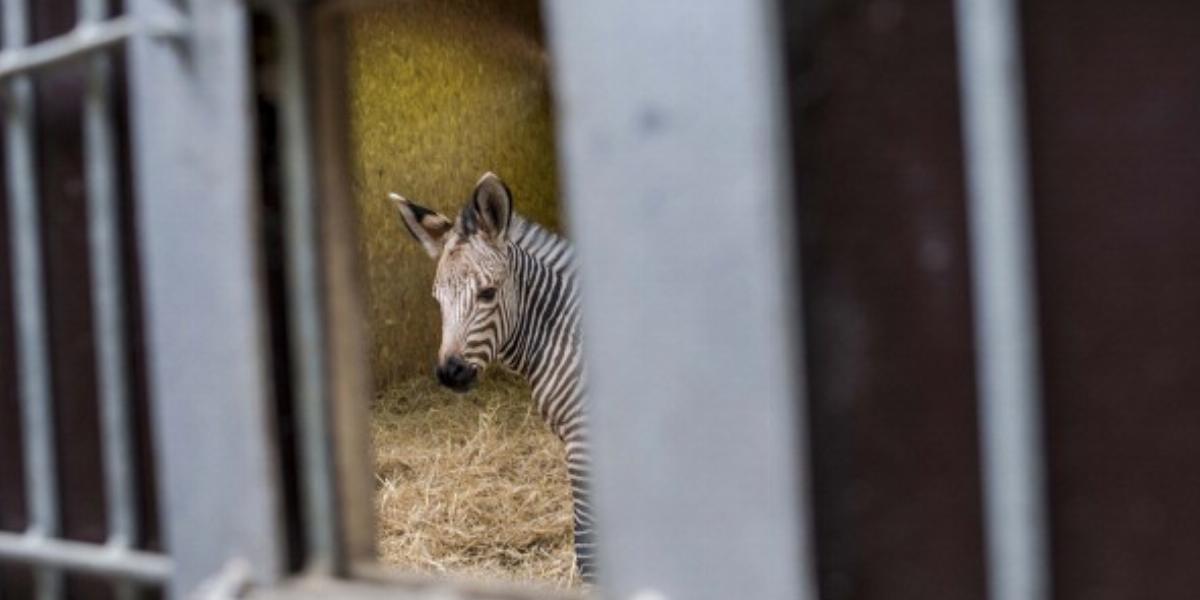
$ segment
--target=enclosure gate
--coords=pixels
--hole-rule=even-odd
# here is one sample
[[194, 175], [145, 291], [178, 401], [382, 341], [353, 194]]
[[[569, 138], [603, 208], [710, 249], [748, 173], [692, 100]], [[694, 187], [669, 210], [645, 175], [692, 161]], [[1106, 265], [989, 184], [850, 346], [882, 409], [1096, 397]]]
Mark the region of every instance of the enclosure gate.
[[[332, 205], [345, 199], [336, 171], [336, 99], [326, 99], [313, 32], [355, 3], [264, 2], [279, 31], [289, 321], [303, 501], [304, 569], [294, 574], [287, 565], [272, 415], [262, 295], [251, 198], [256, 194], [246, 4], [233, 0], [129, 0], [126, 15], [107, 18], [104, 0], [80, 0], [78, 25], [70, 34], [28, 45], [25, 0], [4, 0], [4, 45], [0, 73], [6, 84], [6, 151], [18, 324], [22, 422], [30, 527], [23, 533], [0, 532], [0, 559], [35, 566], [40, 597], [60, 598], [63, 572], [88, 572], [123, 582], [163, 584], [171, 596], [239, 594], [247, 582], [261, 595], [343, 597], [408, 591], [414, 599], [459, 593], [429, 583], [363, 582], [360, 564], [370, 552], [367, 491], [345, 489], [363, 481], [370, 462], [358, 452], [365, 403], [338, 329], [353, 319], [341, 294], [348, 236]], [[584, 2], [552, 0], [545, 3], [557, 70], [568, 199], [582, 258], [595, 419], [604, 594], [620, 599], [815, 598], [813, 553], [808, 543], [807, 455], [800, 324], [781, 46], [774, 3], [695, 0]], [[1035, 358], [1025, 236], [1020, 105], [1011, 8], [1004, 0], [963, 0], [960, 4], [977, 264], [989, 513], [994, 600], [1038, 599], [1045, 594], [1035, 403]], [[59, 539], [56, 481], [32, 127], [32, 74], [76, 59], [89, 64], [85, 117], [92, 284], [102, 394], [108, 543], [93, 545]], [[122, 263], [118, 257], [111, 49], [127, 44], [134, 174], [155, 448], [167, 555], [133, 549], [137, 519], [132, 480]]]
[[[235, 585], [239, 577], [271, 583], [281, 576], [279, 524], [267, 414], [262, 319], [251, 225], [253, 139], [249, 122], [246, 6], [236, 2], [129, 0], [125, 15], [109, 17], [106, 0], [80, 0], [78, 25], [69, 33], [29, 45], [27, 0], [5, 0], [0, 75], [6, 80], [6, 147], [18, 336], [18, 359], [29, 529], [22, 534], [0, 532], [0, 558], [37, 566], [38, 597], [62, 598], [61, 573], [86, 573], [114, 579], [123, 598], [140, 593], [131, 584], [163, 584], [174, 597], [186, 597], [227, 568]], [[73, 61], [88, 62], [85, 110], [87, 200], [97, 362], [101, 393], [105, 487], [109, 541], [101, 546], [59, 539], [55, 443], [50, 387], [36, 171], [32, 76]], [[154, 348], [149, 367], [159, 492], [170, 556], [132, 549], [138, 520], [134, 486], [130, 393], [126, 361], [126, 284], [120, 254], [113, 99], [113, 49], [125, 44], [128, 57], [134, 171], [149, 347]]]
[[[179, 36], [178, 23], [125, 16], [108, 18], [105, 0], [81, 0], [77, 6], [78, 23], [70, 33], [29, 46], [29, 14], [24, 0], [8, 0], [3, 3], [3, 51], [0, 55], [0, 75], [5, 85], [5, 147], [9, 205], [9, 237], [12, 246], [19, 375], [20, 394], [29, 528], [22, 534], [0, 532], [0, 558], [38, 565], [37, 582], [40, 597], [53, 598], [62, 596], [60, 569], [101, 573], [143, 583], [165, 583], [172, 571], [168, 557], [133, 549], [137, 523], [129, 393], [125, 360], [123, 276], [120, 256], [115, 173], [112, 62], [106, 51], [140, 34], [164, 39]], [[40, 225], [34, 143], [33, 74], [76, 59], [87, 61], [87, 88], [84, 108], [87, 198], [91, 222], [88, 230], [100, 378], [109, 539], [102, 547], [59, 539], [59, 491], [56, 479], [55, 434], [51, 403]]]

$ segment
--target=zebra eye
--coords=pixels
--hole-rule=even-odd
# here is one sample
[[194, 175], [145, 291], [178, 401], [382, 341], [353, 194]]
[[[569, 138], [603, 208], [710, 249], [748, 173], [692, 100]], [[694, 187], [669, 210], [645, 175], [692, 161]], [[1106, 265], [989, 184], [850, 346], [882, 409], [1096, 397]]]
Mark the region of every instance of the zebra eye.
[[478, 299], [484, 301], [490, 301], [494, 300], [497, 292], [496, 288], [492, 287], [487, 287], [479, 291], [478, 295]]

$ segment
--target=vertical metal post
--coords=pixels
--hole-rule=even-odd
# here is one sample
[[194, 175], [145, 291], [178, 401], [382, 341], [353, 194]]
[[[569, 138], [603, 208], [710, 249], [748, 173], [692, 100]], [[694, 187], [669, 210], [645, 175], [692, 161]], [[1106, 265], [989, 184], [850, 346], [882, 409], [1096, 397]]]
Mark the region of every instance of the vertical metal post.
[[[88, 210], [89, 249], [101, 413], [106, 500], [110, 547], [119, 550], [130, 550], [137, 539], [136, 483], [133, 471], [133, 451], [130, 396], [125, 334], [124, 295], [115, 169], [111, 71], [111, 57], [104, 51], [87, 58], [87, 82], [83, 109]], [[78, 30], [96, 26], [107, 16], [106, 0], [78, 0]], [[136, 589], [127, 583], [118, 586], [121, 598], [133, 598]]]
[[[130, 425], [131, 416], [126, 353], [124, 300], [119, 238], [119, 216], [116, 198], [111, 90], [110, 56], [98, 54], [89, 58], [87, 87], [84, 103], [84, 122], [90, 253], [97, 336], [97, 354], [104, 443], [103, 455], [106, 480], [110, 545], [128, 549], [135, 540], [137, 523], [132, 467], [133, 455]], [[104, 18], [104, 0], [81, 0], [79, 10], [81, 28]]]
[[374, 474], [370, 458], [370, 410], [360, 399], [372, 397], [363, 307], [359, 246], [356, 232], [357, 212], [352, 194], [351, 155], [348, 138], [351, 92], [344, 81], [350, 47], [347, 38], [351, 14], [334, 6], [312, 7], [306, 17], [311, 27], [309, 49], [310, 62], [308, 87], [312, 103], [311, 134], [313, 169], [320, 201], [315, 203], [320, 232], [321, 307], [324, 313], [325, 375], [334, 444], [341, 560], [348, 565], [375, 558]]
[[[57, 467], [45, 311], [44, 270], [41, 252], [41, 222], [37, 195], [34, 140], [34, 101], [32, 80], [29, 75], [16, 75], [7, 84], [6, 138], [8, 195], [10, 204], [10, 236], [13, 245], [18, 367], [23, 425], [26, 482], [30, 520], [28, 535], [35, 537], [53, 537], [59, 533], [59, 512], [57, 482]], [[4, 0], [4, 46], [5, 50], [18, 50], [28, 43], [28, 15], [24, 0]], [[46, 567], [37, 570], [37, 592], [39, 597], [49, 599], [61, 597], [62, 575]]]
[[1049, 597], [1050, 583], [1047, 553], [1038, 338], [1029, 216], [1029, 202], [1019, 27], [1015, 2], [1011, 0], [957, 0], [957, 18], [960, 77], [967, 172], [979, 386], [989, 594], [991, 600], [1041, 600]]
[[146, 304], [148, 370], [166, 542], [175, 568], [168, 591], [174, 597], [187, 598], [219, 573], [247, 572], [255, 583], [270, 584], [280, 578], [285, 562], [277, 454], [267, 357], [264, 281], [258, 235], [248, 27], [248, 8], [243, 0], [128, 0], [128, 12], [144, 23], [159, 22], [181, 5], [188, 19], [182, 43], [168, 43], [143, 36], [134, 39], [128, 54], [138, 227]]
[[280, 66], [280, 130], [282, 144], [285, 236], [292, 364], [296, 390], [297, 428], [300, 433], [303, 500], [309, 555], [309, 569], [327, 574], [343, 570], [334, 457], [328, 401], [320, 271], [315, 172], [312, 157], [312, 117], [310, 113], [304, 26], [296, 3], [275, 1], [270, 6], [279, 34]]
[[795, 600], [815, 598], [814, 565], [808, 543], [807, 465], [798, 278], [782, 58], [774, 1], [675, 0], [585, 2], [554, 0], [547, 3], [561, 121], [560, 135], [573, 235], [579, 246], [594, 441], [601, 583], [607, 598], [689, 600], [743, 598]]

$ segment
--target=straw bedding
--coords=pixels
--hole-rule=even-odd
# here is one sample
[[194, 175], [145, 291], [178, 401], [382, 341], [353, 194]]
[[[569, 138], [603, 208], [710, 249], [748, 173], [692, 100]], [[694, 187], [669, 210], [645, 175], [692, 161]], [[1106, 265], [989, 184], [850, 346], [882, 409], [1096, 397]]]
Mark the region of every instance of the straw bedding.
[[437, 386], [430, 377], [414, 378], [391, 386], [380, 394], [373, 411], [380, 557], [384, 562], [410, 571], [546, 584], [564, 589], [578, 586], [573, 567], [571, 502], [561, 442], [550, 432], [532, 406], [526, 386], [511, 377], [490, 374], [479, 388], [466, 395], [456, 395]]

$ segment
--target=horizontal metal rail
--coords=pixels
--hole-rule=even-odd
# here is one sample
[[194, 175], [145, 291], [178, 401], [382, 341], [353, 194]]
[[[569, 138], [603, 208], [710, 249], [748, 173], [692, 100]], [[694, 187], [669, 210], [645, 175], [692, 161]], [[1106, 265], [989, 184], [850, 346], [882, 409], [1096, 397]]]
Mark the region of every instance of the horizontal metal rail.
[[122, 16], [102, 21], [81, 24], [68, 33], [25, 47], [6, 49], [0, 53], [0, 80], [80, 59], [122, 43], [140, 33], [156, 37], [172, 37], [180, 35], [183, 30], [183, 20], [165, 20], [149, 23], [130, 16]]
[[0, 532], [0, 559], [11, 561], [116, 579], [152, 583], [162, 583], [168, 580], [172, 571], [172, 562], [164, 555], [116, 547]]

